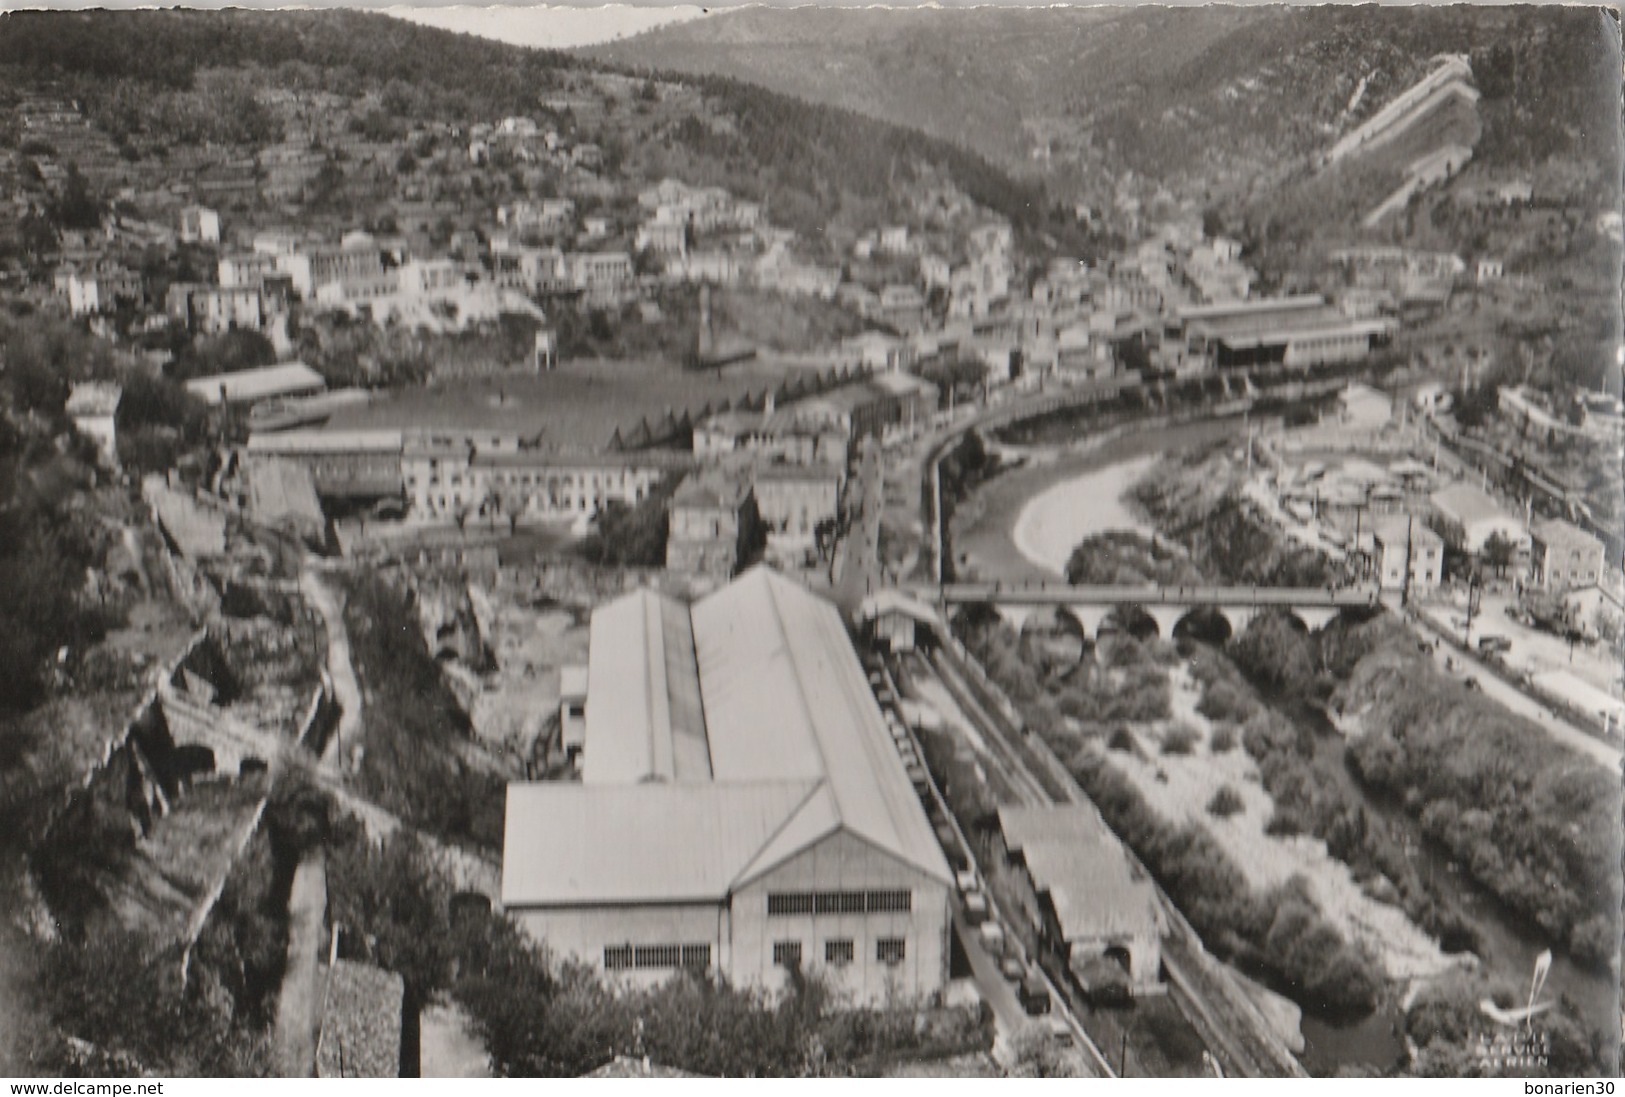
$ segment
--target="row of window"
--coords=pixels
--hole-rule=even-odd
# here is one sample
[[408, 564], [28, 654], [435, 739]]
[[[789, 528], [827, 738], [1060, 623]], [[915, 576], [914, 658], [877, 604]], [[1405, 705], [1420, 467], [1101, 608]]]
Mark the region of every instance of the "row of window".
[[[855, 959], [855, 943], [851, 938], [829, 939], [825, 942], [824, 961], [828, 965], [840, 967], [850, 965]], [[800, 967], [803, 958], [802, 941], [778, 941], [773, 944], [772, 956], [774, 965], [793, 968]], [[901, 938], [881, 938], [876, 941], [876, 961], [884, 964], [893, 965], [902, 963], [906, 954], [905, 940]]]
[[691, 944], [687, 945], [669, 944], [670, 945], [620, 946], [606, 946], [603, 951], [604, 970], [657, 969], [681, 968], [703, 970], [709, 967], [711, 962], [711, 950], [709, 944]]
[[910, 912], [912, 908], [912, 891], [904, 889], [894, 890], [794, 892], [769, 893], [767, 899], [767, 914], [773, 916], [820, 914], [848, 914]]

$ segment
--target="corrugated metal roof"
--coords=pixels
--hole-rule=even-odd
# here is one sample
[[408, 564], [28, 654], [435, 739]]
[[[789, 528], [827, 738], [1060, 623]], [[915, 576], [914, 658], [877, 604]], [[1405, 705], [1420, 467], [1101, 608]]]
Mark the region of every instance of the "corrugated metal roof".
[[234, 403], [244, 402], [319, 389], [326, 385], [323, 376], [303, 363], [293, 362], [236, 372], [196, 378], [185, 383], [187, 389], [208, 404], [218, 406], [223, 400]]
[[1464, 525], [1488, 521], [1512, 522], [1516, 520], [1489, 495], [1471, 484], [1457, 483], [1436, 492], [1430, 498], [1435, 508], [1448, 517]]
[[818, 787], [811, 781], [761, 781], [748, 783], [712, 783], [600, 786], [552, 782], [511, 784], [508, 790], [501, 894], [504, 907], [663, 902], [716, 902], [725, 899], [739, 874], [793, 817]]
[[1134, 872], [1119, 847], [1047, 839], [1027, 844], [1023, 854], [1036, 890], [1049, 893], [1064, 940], [1071, 941], [1097, 938], [1155, 934], [1158, 928], [1155, 894], [1150, 881]]
[[999, 823], [1007, 848], [1013, 853], [1021, 851], [1030, 843], [1064, 839], [1075, 843], [1094, 842], [1116, 845], [1118, 841], [1091, 804], [1056, 807], [1001, 807], [998, 812]]
[[1155, 932], [1158, 925], [1153, 885], [1130, 865], [1120, 843], [1092, 805], [1031, 808], [1001, 807], [998, 815], [1007, 848], [1023, 857], [1036, 890], [1049, 893], [1065, 940]]
[[670, 598], [643, 589], [595, 610], [590, 629], [583, 781], [589, 785], [624, 784], [648, 781], [704, 781], [712, 776], [692, 629], [686, 607]]
[[840, 829], [946, 884], [952, 875], [911, 786], [835, 607], [768, 569], [759, 567], [690, 608], [648, 590], [633, 593], [595, 610], [591, 626], [583, 784], [510, 785], [503, 903], [532, 906], [718, 899]]
[[881, 713], [835, 607], [766, 567], [758, 567], [693, 606], [694, 630], [713, 766], [719, 781], [798, 777], [827, 780], [840, 826], [932, 876], [950, 882], [949, 870], [893, 745]]

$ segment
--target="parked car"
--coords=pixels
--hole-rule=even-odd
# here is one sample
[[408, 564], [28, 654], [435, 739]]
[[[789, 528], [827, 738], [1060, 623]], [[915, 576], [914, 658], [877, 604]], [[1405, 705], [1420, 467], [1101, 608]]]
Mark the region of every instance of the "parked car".
[[1005, 977], [1019, 986], [1027, 975], [1026, 966], [1020, 957], [1012, 954], [1005, 957], [1001, 964], [1001, 970]]
[[969, 892], [964, 897], [964, 910], [967, 923], [972, 926], [979, 926], [986, 922], [989, 914], [988, 904], [985, 895], [979, 892]]
[[1022, 979], [1018, 993], [1020, 1003], [1027, 1014], [1033, 1016], [1047, 1015], [1051, 1010], [1051, 997], [1047, 986], [1042, 978], [1035, 972], [1030, 972]]
[[1005, 946], [1005, 934], [1002, 926], [995, 922], [990, 921], [981, 925], [978, 932], [979, 939], [984, 948], [991, 954], [995, 956], [1001, 956]]
[[1508, 638], [1498, 635], [1487, 635], [1480, 638], [1478, 644], [1481, 653], [1492, 655], [1501, 654], [1510, 651], [1512, 645]]

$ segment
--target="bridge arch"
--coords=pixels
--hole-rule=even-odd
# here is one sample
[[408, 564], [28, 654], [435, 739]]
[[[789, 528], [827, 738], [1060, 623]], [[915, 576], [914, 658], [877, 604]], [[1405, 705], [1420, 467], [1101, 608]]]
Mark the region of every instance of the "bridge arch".
[[1019, 632], [1023, 641], [1041, 645], [1051, 658], [1074, 664], [1082, 660], [1094, 638], [1087, 633], [1077, 618], [1070, 613], [1064, 605], [1034, 607], [1025, 617]]

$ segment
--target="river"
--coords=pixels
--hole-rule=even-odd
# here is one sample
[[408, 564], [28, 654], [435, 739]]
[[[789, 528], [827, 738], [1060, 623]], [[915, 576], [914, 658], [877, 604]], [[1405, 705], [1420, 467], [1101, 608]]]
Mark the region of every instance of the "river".
[[[1086, 452], [1066, 452], [985, 484], [956, 519], [955, 546], [984, 574], [1006, 578], [1054, 577], [1063, 570], [1072, 546], [1088, 535], [1121, 528], [1149, 534], [1148, 526], [1122, 503], [1122, 497], [1153, 464], [1157, 455], [1209, 442], [1233, 432], [1240, 424], [1230, 421], [1133, 433]], [[1535, 928], [1515, 917], [1497, 898], [1456, 869], [1445, 851], [1421, 834], [1419, 824], [1398, 805], [1370, 794], [1349, 772], [1344, 761], [1345, 741], [1320, 711], [1306, 704], [1270, 702], [1282, 715], [1315, 733], [1317, 770], [1352, 790], [1368, 810], [1398, 826], [1418, 867], [1478, 932], [1485, 970], [1517, 987], [1529, 979], [1536, 956], [1553, 945]], [[1358, 1065], [1386, 1071], [1403, 1058], [1402, 1015], [1395, 1003], [1354, 1024], [1336, 1024], [1306, 1015], [1301, 1026], [1307, 1044], [1301, 1059], [1313, 1075], [1334, 1075], [1339, 1067]], [[1588, 1027], [1611, 1031], [1620, 1020], [1618, 986], [1611, 977], [1580, 966], [1555, 949], [1546, 994], [1569, 997]]]
[[[1617, 983], [1608, 975], [1576, 964], [1536, 929], [1507, 909], [1499, 899], [1456, 868], [1446, 850], [1421, 834], [1416, 820], [1390, 799], [1373, 795], [1347, 770], [1344, 739], [1320, 710], [1306, 703], [1270, 703], [1280, 714], [1314, 733], [1317, 771], [1351, 789], [1371, 813], [1395, 825], [1408, 838], [1407, 850], [1414, 863], [1446, 902], [1456, 907], [1478, 933], [1480, 956], [1486, 971], [1515, 987], [1527, 986], [1537, 955], [1550, 947], [1554, 957], [1544, 993], [1551, 998], [1568, 997], [1588, 1027], [1610, 1031], [1620, 1018]], [[1325, 1062], [1369, 1062], [1376, 1066], [1389, 1050], [1367, 1024], [1335, 1028], [1306, 1018], [1302, 1029], [1309, 1044], [1304, 1057], [1307, 1067], [1318, 1057]]]

